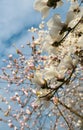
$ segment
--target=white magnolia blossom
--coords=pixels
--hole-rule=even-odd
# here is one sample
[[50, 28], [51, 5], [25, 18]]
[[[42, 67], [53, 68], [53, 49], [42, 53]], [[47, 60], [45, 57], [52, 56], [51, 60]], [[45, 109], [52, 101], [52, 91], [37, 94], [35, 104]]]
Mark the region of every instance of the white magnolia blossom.
[[83, 48], [83, 34], [79, 39], [77, 43], [77, 47], [81, 48], [82, 50]]
[[60, 15], [56, 14], [48, 21], [47, 25], [49, 30], [49, 33], [54, 40], [55, 41], [56, 40], [57, 41], [61, 39], [63, 35], [64, 34], [60, 35], [59, 33], [63, 27], [64, 25], [65, 24], [61, 22], [61, 18]]
[[[47, 17], [49, 13], [49, 11], [51, 7], [47, 5], [48, 0], [40, 0], [42, 1], [38, 0], [35, 0], [34, 5], [34, 9], [40, 12], [41, 12], [42, 16], [43, 19]], [[63, 1], [59, 0], [60, 1], [55, 1], [56, 5], [56, 7], [59, 7], [63, 5]], [[55, 7], [54, 6], [54, 8], [55, 8]]]
[[[49, 33], [53, 40], [54, 39], [56, 41], [60, 41], [61, 40], [63, 36], [65, 31], [68, 31], [69, 26], [71, 28], [73, 28], [74, 27], [76, 23], [75, 23], [75, 19], [79, 18], [77, 19], [80, 19], [83, 15], [83, 7], [79, 7], [78, 3], [76, 2], [77, 3], [74, 2], [75, 5], [71, 5], [71, 7], [68, 12], [66, 17], [66, 21], [64, 22], [65, 23], [61, 22], [61, 18], [60, 15], [56, 14], [54, 14], [54, 16], [47, 22], [48, 30], [49, 28]], [[77, 9], [77, 14], [78, 14], [77, 16], [75, 12], [76, 12]], [[76, 21], [77, 22], [79, 21], [76, 20]]]
[[[50, 93], [50, 90], [47, 90], [47, 89], [40, 89], [40, 90], [36, 91], [36, 94], [38, 97], [37, 101], [36, 101], [39, 106], [39, 104], [43, 103], [44, 107], [46, 108], [49, 107], [50, 104], [50, 101], [49, 101], [49, 96], [51, 96], [50, 94], [48, 97], [43, 97], [43, 96], [47, 95], [48, 93]], [[43, 98], [40, 98], [40, 97], [43, 97]]]
[[51, 66], [47, 68], [45, 68], [44, 72], [44, 76], [46, 80], [52, 80], [54, 77], [55, 81], [59, 78], [61, 79], [64, 78], [65, 74], [65, 73], [67, 70], [67, 68], [62, 66], [63, 65], [59, 65], [58, 67]]
[[35, 73], [34, 77], [32, 81], [39, 86], [42, 86], [40, 85], [44, 84], [44, 80], [42, 78], [42, 73], [39, 72], [35, 72]]
[[71, 5], [69, 10], [73, 12], [71, 13], [73, 13], [75, 17], [80, 17], [80, 19], [83, 15], [83, 6], [79, 6], [79, 5], [78, 1], [74, 1], [76, 2], [71, 2]]
[[[63, 36], [65, 31], [66, 31], [69, 26], [71, 22], [74, 18], [74, 13], [73, 15], [72, 11], [69, 11], [67, 14], [66, 21], [63, 23], [62, 21], [61, 23], [61, 19], [60, 15], [56, 14], [49, 20], [47, 24], [49, 31], [50, 36], [51, 36], [54, 41], [60, 41], [61, 40]], [[62, 30], [63, 30], [63, 31], [62, 32]]]
[[62, 2], [61, 0], [57, 2], [57, 7], [59, 7], [63, 5], [63, 0]]
[[[75, 60], [70, 56], [72, 55], [66, 55], [62, 61], [61, 62], [59, 66], [60, 70], [61, 68], [66, 69], [71, 69], [77, 64], [78, 60], [79, 59], [75, 59]], [[61, 67], [60, 68], [60, 66], [61, 66]]]
[[55, 78], [58, 77], [58, 73], [55, 67], [53, 66], [49, 66], [51, 67], [45, 68], [44, 73], [45, 79], [48, 80], [49, 78], [49, 80], [55, 77]]
[[65, 24], [68, 25], [69, 25], [69, 24], [74, 18], [74, 13], [71, 11], [70, 10], [67, 14]]
[[52, 45], [52, 44], [54, 41], [50, 36], [49, 34], [47, 38], [46, 36], [46, 40], [44, 40], [44, 42], [42, 46], [42, 51], [44, 51], [45, 53], [45, 51], [49, 53], [50, 54], [57, 54], [58, 52], [58, 48], [54, 48]]
[[42, 1], [38, 0], [35, 0], [34, 7], [34, 9], [42, 13], [42, 18], [44, 18], [48, 16], [50, 7], [47, 6], [47, 1], [49, 0], [40, 0]]

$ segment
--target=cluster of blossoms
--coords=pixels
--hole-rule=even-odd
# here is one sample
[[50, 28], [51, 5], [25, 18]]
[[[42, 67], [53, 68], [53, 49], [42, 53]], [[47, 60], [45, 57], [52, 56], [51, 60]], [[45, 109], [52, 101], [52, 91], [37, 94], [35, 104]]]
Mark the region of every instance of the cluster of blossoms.
[[[65, 22], [62, 22], [59, 14], [54, 14], [53, 17], [46, 23], [42, 21], [38, 28], [32, 27], [29, 31], [37, 35], [37, 39], [32, 35], [32, 43], [28, 42], [26, 45], [31, 51], [31, 56], [29, 57], [16, 47], [15, 46], [18, 57], [16, 58], [11, 55], [8, 56], [8, 60], [3, 61], [8, 65], [2, 68], [0, 77], [1, 81], [4, 80], [8, 82], [8, 87], [4, 88], [5, 93], [9, 94], [11, 96], [4, 98], [1, 94], [0, 97], [2, 102], [4, 102], [8, 109], [0, 108], [0, 109], [4, 114], [5, 117], [3, 118], [0, 117], [0, 121], [6, 122], [10, 128], [14, 128], [14, 130], [18, 130], [19, 129], [23, 130], [28, 129], [33, 129], [56, 130], [60, 128], [60, 127], [65, 130], [83, 130], [83, 108], [82, 104], [83, 96], [83, 42], [83, 9], [82, 5], [83, 1], [79, 2], [76, 0], [70, 2], [70, 7], [67, 13]], [[42, 13], [42, 19], [48, 16], [50, 8], [56, 9], [65, 3], [61, 0], [36, 0], [34, 4], [34, 8], [38, 11]], [[47, 30], [44, 29], [47, 25]], [[12, 91], [16, 93], [12, 94]], [[25, 46], [20, 46], [23, 48]], [[16, 111], [16, 107], [18, 108]], [[16, 104], [16, 106], [13, 105]]]

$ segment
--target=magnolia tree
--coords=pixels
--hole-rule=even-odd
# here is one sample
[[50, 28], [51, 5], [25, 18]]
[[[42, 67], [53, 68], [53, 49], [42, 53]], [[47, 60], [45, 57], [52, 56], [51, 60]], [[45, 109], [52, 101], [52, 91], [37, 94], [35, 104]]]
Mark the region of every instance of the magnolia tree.
[[[15, 57], [11, 54], [9, 55], [7, 60], [4, 60], [6, 66], [1, 68], [1, 73], [0, 78], [2, 82], [6, 83], [6, 86], [2, 88], [3, 92], [4, 93], [0, 93], [0, 99], [2, 102], [0, 108], [0, 121], [8, 124], [9, 127], [15, 130], [61, 130], [83, 130], [83, 103], [82, 105], [83, 97], [83, 40], [83, 9], [82, 5], [83, 1], [71, 0], [70, 3], [70, 7], [66, 15], [66, 19], [64, 23], [61, 20], [60, 14], [54, 14], [51, 19], [49, 19], [47, 23], [43, 22], [42, 21], [38, 28], [32, 28], [28, 30], [33, 33], [32, 42], [28, 42], [25, 46], [21, 46], [27, 48], [31, 50], [30, 56], [29, 56], [15, 46], [17, 54]], [[64, 1], [60, 0], [35, 0], [34, 7], [37, 11], [41, 12], [43, 20], [49, 15], [49, 11], [51, 8], [55, 10], [59, 7], [60, 8], [64, 5]]]

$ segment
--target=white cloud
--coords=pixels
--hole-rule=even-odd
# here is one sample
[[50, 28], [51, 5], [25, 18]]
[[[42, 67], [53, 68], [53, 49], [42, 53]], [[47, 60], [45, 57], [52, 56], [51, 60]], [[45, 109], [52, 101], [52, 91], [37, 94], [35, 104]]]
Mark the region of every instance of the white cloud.
[[0, 1], [0, 38], [2, 41], [5, 37], [5, 39], [10, 38], [10, 35], [11, 37], [14, 33], [15, 34], [21, 30], [24, 26], [28, 26], [30, 24], [34, 24], [35, 15], [34, 15], [35, 13], [33, 9], [33, 1], [35, 0], [2, 0], [4, 1]]
[[[2, 55], [6, 55], [10, 52], [14, 53], [15, 50], [14, 49], [12, 46], [12, 43], [16, 43], [18, 47], [22, 43], [28, 42], [26, 41], [31, 38], [29, 33], [27, 33], [27, 29], [32, 26], [37, 25], [41, 20], [41, 15], [40, 13], [35, 11], [33, 8], [33, 6], [34, 0], [0, 0], [0, 57], [1, 59]], [[56, 11], [53, 11], [52, 9], [51, 15]], [[67, 5], [64, 7], [66, 10]], [[65, 13], [65, 10], [64, 11]]]
[[[0, 48], [1, 46], [0, 51], [0, 56], [1, 58], [3, 54], [4, 55], [8, 53], [10, 49], [12, 50], [11, 44], [14, 42], [16, 42], [18, 45], [21, 41], [24, 42], [28, 39], [28, 35], [27, 31], [28, 27], [32, 27], [30, 26], [37, 24], [40, 20], [40, 13], [39, 15], [37, 14], [36, 16], [36, 13], [34, 9], [33, 8], [33, 4], [34, 0], [0, 0]], [[25, 40], [22, 39], [26, 38], [25, 39]]]

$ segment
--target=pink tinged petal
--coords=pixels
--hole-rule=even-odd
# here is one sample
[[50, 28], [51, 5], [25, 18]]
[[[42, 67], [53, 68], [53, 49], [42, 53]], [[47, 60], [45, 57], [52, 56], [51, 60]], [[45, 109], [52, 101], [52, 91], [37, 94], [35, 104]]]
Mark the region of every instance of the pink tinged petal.
[[15, 126], [11, 123], [8, 123], [8, 125], [11, 129], [12, 128]]
[[12, 60], [13, 55], [11, 54], [8, 56], [10, 60], [11, 58]]
[[12, 97], [9, 98], [13, 101], [16, 101], [16, 96], [14, 96]]
[[27, 97], [28, 96], [28, 92], [26, 91], [24, 91], [24, 93]]
[[26, 114], [29, 114], [30, 116], [31, 112], [27, 107], [26, 112]]
[[29, 118], [25, 116], [23, 118], [25, 122], [29, 120]]
[[24, 126], [23, 128], [22, 126], [20, 130], [24, 130]]
[[35, 110], [38, 106], [38, 103], [35, 101], [36, 102], [32, 102], [31, 105]]
[[14, 130], [18, 130], [18, 129], [15, 125]]

